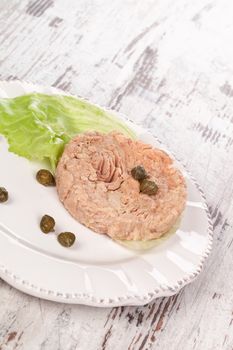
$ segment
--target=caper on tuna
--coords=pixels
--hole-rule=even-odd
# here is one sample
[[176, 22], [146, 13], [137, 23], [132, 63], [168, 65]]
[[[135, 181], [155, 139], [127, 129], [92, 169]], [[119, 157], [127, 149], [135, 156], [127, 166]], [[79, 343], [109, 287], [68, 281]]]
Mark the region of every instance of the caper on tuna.
[[36, 178], [39, 183], [45, 186], [55, 186], [55, 179], [51, 172], [45, 169], [42, 169], [38, 171], [36, 175]]
[[67, 247], [71, 247], [74, 243], [76, 238], [74, 234], [71, 232], [64, 232], [60, 233], [57, 237], [58, 241], [62, 246]]
[[48, 215], [44, 215], [41, 220], [40, 223], [40, 227], [42, 231], [42, 232], [47, 233], [54, 231], [55, 224], [55, 220], [53, 219], [54, 218]]
[[147, 174], [143, 166], [139, 165], [135, 167], [131, 170], [131, 174], [134, 179], [140, 181], [144, 180], [147, 176]]
[[4, 187], [0, 187], [0, 203], [6, 202], [8, 199], [8, 192]]
[[149, 181], [151, 180], [144, 179], [144, 180], [140, 182], [140, 192], [141, 192], [148, 195], [155, 195], [157, 193], [158, 189], [158, 187], [154, 181]]

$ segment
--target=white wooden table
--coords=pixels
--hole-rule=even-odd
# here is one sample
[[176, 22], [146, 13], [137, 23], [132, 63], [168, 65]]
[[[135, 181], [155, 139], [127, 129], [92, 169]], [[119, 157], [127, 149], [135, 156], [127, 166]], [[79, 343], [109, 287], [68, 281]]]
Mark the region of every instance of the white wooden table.
[[214, 226], [214, 248], [204, 270], [195, 282], [185, 288], [177, 296], [159, 299], [143, 307], [122, 307], [110, 309], [100, 309], [75, 305], [63, 305], [30, 297], [10, 287], [4, 281], [0, 281], [0, 349], [51, 350], [126, 350], [166, 349], [233, 350], [233, 126], [233, 0], [113, 0], [0, 0], [0, 79], [19, 79], [54, 86], [85, 96], [98, 103], [124, 112], [137, 122], [147, 126], [180, 158], [185, 162], [204, 189], [212, 215]]

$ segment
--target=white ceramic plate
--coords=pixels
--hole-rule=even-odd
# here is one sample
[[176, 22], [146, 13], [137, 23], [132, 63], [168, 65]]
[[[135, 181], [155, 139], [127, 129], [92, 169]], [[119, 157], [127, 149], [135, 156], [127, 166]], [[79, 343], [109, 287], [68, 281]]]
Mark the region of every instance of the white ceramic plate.
[[[141, 252], [133, 251], [119, 245], [107, 237], [93, 232], [80, 224], [72, 218], [64, 208], [58, 199], [55, 188], [46, 188], [38, 184], [35, 180], [35, 173], [40, 168], [39, 164], [34, 163], [8, 152], [6, 141], [0, 135], [0, 185], [9, 189], [10, 198], [8, 202], [0, 205], [0, 277], [16, 288], [29, 294], [43, 298], [66, 303], [77, 303], [98, 306], [136, 305], [145, 304], [158, 297], [172, 295], [176, 293], [185, 285], [193, 281], [200, 272], [211, 248], [212, 238], [212, 229], [208, 211], [203, 194], [195, 182], [190, 177], [180, 163], [176, 163], [182, 170], [186, 178], [188, 187], [188, 202], [179, 229], [167, 239], [161, 240], [153, 249]], [[68, 249], [59, 245], [54, 234], [45, 235], [41, 233], [38, 224], [40, 217], [46, 213], [52, 215], [56, 220], [57, 231], [72, 231], [77, 233], [77, 242], [72, 248]], [[0, 97], [13, 97], [32, 92], [41, 92], [49, 94], [64, 93], [53, 88], [46, 88], [22, 82], [0, 82]], [[127, 120], [127, 122], [142, 140], [162, 148], [159, 140], [146, 131]]]

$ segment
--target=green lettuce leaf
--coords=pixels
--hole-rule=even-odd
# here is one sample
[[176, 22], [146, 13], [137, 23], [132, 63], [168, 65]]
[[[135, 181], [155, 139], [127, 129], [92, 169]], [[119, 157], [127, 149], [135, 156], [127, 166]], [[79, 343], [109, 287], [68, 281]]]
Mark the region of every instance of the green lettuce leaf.
[[4, 135], [8, 142], [10, 151], [31, 160], [49, 160], [52, 168], [54, 170], [67, 142], [78, 133], [89, 131], [97, 131], [105, 133], [115, 130], [123, 133], [127, 136], [133, 138], [135, 137], [134, 133], [124, 123], [116, 117], [100, 108], [85, 101], [71, 96], [55, 95], [52, 96], [44, 94], [35, 93], [13, 98], [0, 98], [0, 134]]

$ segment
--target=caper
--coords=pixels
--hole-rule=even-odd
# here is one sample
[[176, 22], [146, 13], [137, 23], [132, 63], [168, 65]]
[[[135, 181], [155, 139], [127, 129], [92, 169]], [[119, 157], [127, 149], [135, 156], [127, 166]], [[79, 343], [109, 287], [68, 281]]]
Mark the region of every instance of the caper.
[[66, 247], [71, 247], [74, 243], [76, 238], [74, 234], [71, 232], [63, 232], [59, 234], [57, 238], [59, 243], [63, 246]]
[[39, 183], [45, 186], [55, 186], [55, 179], [51, 172], [45, 169], [42, 169], [38, 171], [36, 175], [36, 178]]
[[135, 167], [131, 170], [131, 174], [134, 179], [140, 181], [144, 180], [147, 176], [147, 174], [143, 166], [141, 166], [139, 165]]
[[149, 181], [151, 180], [144, 179], [144, 180], [140, 182], [140, 192], [141, 192], [148, 195], [155, 195], [157, 193], [158, 189], [158, 187], [154, 181]]
[[0, 203], [6, 202], [8, 199], [8, 192], [4, 187], [0, 187]]
[[42, 232], [47, 233], [54, 231], [55, 221], [52, 217], [48, 215], [44, 215], [41, 220], [40, 223], [40, 227], [42, 231]]

